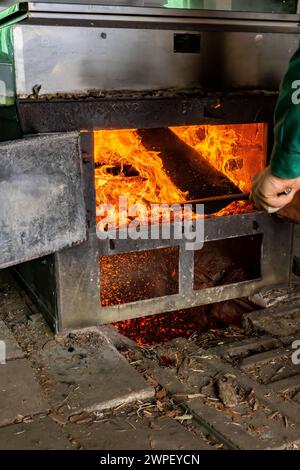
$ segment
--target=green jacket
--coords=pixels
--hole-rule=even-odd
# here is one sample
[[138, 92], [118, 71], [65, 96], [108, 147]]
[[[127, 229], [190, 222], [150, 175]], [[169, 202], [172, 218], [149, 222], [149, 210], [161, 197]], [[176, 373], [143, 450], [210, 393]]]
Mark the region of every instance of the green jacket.
[[271, 165], [272, 173], [278, 177], [290, 179], [300, 177], [300, 46], [290, 61], [287, 73], [281, 85], [280, 93], [275, 112], [275, 138], [271, 161]]

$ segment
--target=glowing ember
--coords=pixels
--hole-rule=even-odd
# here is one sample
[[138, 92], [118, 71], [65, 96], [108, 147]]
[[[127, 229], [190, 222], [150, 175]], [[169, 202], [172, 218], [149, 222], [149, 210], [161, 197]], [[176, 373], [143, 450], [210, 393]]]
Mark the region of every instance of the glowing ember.
[[254, 209], [254, 203], [250, 201], [235, 201], [225, 208], [214, 214], [214, 217], [221, 217], [234, 215], [251, 213]]
[[112, 256], [104, 256], [100, 257], [100, 273], [101, 283], [100, 294], [102, 306], [108, 306], [133, 302], [147, 299], [173, 295], [178, 293], [178, 278], [179, 274], [178, 269], [179, 251], [178, 247], [117, 254]]
[[195, 331], [202, 332], [208, 329], [216, 326], [216, 320], [209, 314], [209, 310], [205, 306], [200, 308], [181, 311], [134, 319], [116, 323], [114, 325], [120, 333], [134, 341], [141, 346], [146, 345], [150, 346], [162, 342], [168, 341], [178, 337], [190, 337]]
[[253, 306], [245, 299], [240, 301], [232, 301], [220, 303], [209, 306], [205, 306], [152, 316], [134, 319], [113, 324], [120, 333], [134, 341], [141, 346], [151, 346], [180, 337], [189, 337], [196, 333], [202, 333], [206, 331], [231, 325], [240, 326], [242, 318], [244, 314], [253, 310]]

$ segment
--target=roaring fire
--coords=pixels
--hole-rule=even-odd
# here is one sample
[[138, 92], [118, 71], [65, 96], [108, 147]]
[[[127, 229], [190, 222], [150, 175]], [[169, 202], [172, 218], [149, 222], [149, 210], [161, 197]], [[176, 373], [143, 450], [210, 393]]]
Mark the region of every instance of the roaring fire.
[[[94, 133], [95, 158], [95, 173], [96, 205], [105, 204], [119, 207], [119, 196], [126, 197], [128, 206], [141, 205], [148, 207], [152, 204], [170, 204], [183, 203], [186, 199], [188, 194], [179, 190], [164, 170], [162, 161], [157, 152], [149, 151], [142, 145], [141, 139], [136, 130], [101, 130]], [[128, 223], [127, 212], [124, 216], [120, 211], [117, 215], [117, 227]], [[98, 212], [98, 216], [103, 215]]]
[[[97, 222], [102, 221], [104, 217], [110, 215], [115, 217], [117, 227], [126, 226], [132, 219], [127, 212], [127, 206], [135, 207], [140, 221], [148, 222], [150, 214], [145, 208], [150, 208], [150, 204], [182, 204], [189, 200], [189, 191], [183, 191], [174, 182], [164, 166], [162, 155], [158, 152], [145, 147], [138, 130], [102, 130], [94, 132], [96, 201], [97, 207]], [[250, 124], [248, 125], [231, 125], [213, 126], [207, 125], [183, 127], [170, 127], [169, 130], [197, 154], [208, 162], [211, 167], [220, 172], [238, 188], [243, 192], [251, 192], [252, 177], [264, 169], [265, 164], [266, 144], [266, 124]], [[222, 211], [215, 216], [230, 215], [235, 213], [240, 213], [244, 210], [249, 211], [249, 203], [230, 205], [229, 211]], [[119, 196], [127, 197], [127, 205], [124, 211], [119, 205]], [[161, 211], [156, 217], [162, 217]], [[106, 205], [105, 214], [102, 206]]]
[[250, 193], [252, 185], [252, 177], [261, 172], [265, 168], [266, 124], [255, 124], [253, 125], [226, 125], [214, 126], [208, 125], [202, 126], [174, 127], [170, 128], [180, 139], [193, 148], [214, 167], [225, 175], [237, 186], [244, 192]]

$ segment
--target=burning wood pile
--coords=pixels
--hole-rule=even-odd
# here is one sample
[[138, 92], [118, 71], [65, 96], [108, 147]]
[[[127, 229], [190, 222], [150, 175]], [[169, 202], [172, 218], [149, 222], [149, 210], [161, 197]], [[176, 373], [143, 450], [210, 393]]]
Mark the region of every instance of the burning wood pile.
[[[129, 206], [139, 205], [147, 208], [152, 204], [182, 204], [192, 201], [199, 201], [213, 199], [221, 196], [236, 195], [238, 201], [242, 194], [250, 192], [252, 176], [260, 172], [265, 167], [267, 125], [263, 124], [251, 124], [247, 125], [217, 126], [196, 126], [141, 130], [106, 130], [96, 131], [94, 135], [96, 169], [95, 174], [96, 200], [98, 211], [98, 223], [104, 215], [99, 208], [104, 205], [118, 206], [120, 196], [127, 198]], [[236, 202], [232, 205], [225, 201], [225, 207], [230, 205], [228, 210], [229, 215], [253, 209], [252, 205], [244, 202], [240, 204]], [[117, 227], [121, 227], [129, 223], [127, 214], [117, 213]], [[149, 215], [144, 211], [142, 215], [147, 219]]]
[[[221, 196], [220, 210], [210, 215], [217, 217], [253, 212], [253, 203], [243, 199], [243, 195], [250, 192], [252, 176], [261, 171], [265, 167], [267, 126], [263, 124], [246, 125], [198, 126], [133, 130], [105, 130], [94, 132], [95, 154], [95, 179], [98, 226], [105, 214], [99, 209], [105, 203], [108, 211], [115, 211], [120, 196], [128, 198], [128, 206], [139, 205], [147, 208], [152, 204], [184, 204], [190, 201], [213, 200]], [[100, 257], [101, 306], [109, 306], [178, 294], [178, 247], [105, 256]], [[231, 301], [219, 304], [121, 322], [116, 325], [120, 332], [134, 339], [141, 344], [150, 344], [180, 336], [189, 336], [195, 332], [222, 324], [238, 323], [243, 313], [249, 310], [249, 303], [244, 301]], [[248, 236], [248, 240], [216, 242], [207, 243], [202, 250], [195, 252], [194, 271], [194, 290], [197, 290], [238, 283], [259, 277], [260, 255], [259, 245], [261, 241]], [[116, 218], [117, 228], [121, 228], [132, 222], [127, 213], [123, 214], [119, 211]], [[148, 222], [150, 212], [144, 211], [141, 219]], [[236, 194], [236, 199], [231, 202], [222, 197]], [[246, 243], [249, 256], [241, 256]]]

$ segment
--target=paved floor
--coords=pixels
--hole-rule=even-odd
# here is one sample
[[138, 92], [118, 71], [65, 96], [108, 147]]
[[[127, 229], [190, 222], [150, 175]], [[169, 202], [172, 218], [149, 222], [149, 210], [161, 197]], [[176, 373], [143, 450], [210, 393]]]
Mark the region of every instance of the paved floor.
[[0, 340], [6, 342], [6, 364], [0, 366], [0, 449], [208, 449], [218, 447], [216, 440], [209, 441], [200, 427], [195, 427], [180, 418], [185, 412], [166, 397], [163, 404], [156, 398], [157, 384], [150, 380], [146, 380], [140, 372], [135, 369], [100, 330], [91, 329], [61, 337], [55, 338], [38, 312], [32, 308], [32, 304], [15, 283], [7, 271], [0, 273]]
[[[90, 329], [56, 337], [49, 330], [42, 317], [6, 271], [0, 273], [0, 340], [5, 340], [7, 347], [7, 363], [0, 366], [0, 449], [185, 449], [298, 449], [300, 444], [300, 365], [293, 364], [293, 343], [300, 334], [300, 303], [297, 288], [293, 290], [294, 307], [285, 302], [283, 293], [279, 305], [274, 304], [270, 309], [246, 315], [243, 328], [233, 328], [196, 335], [190, 340], [180, 338], [151, 348], [140, 348], [112, 333], [110, 328]], [[270, 292], [262, 300], [270, 299]]]

